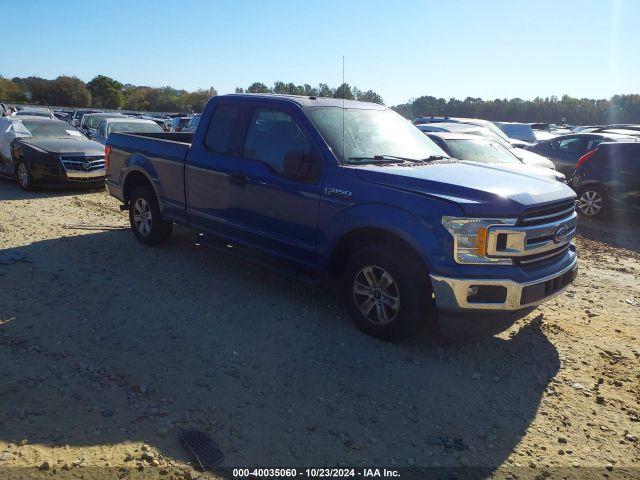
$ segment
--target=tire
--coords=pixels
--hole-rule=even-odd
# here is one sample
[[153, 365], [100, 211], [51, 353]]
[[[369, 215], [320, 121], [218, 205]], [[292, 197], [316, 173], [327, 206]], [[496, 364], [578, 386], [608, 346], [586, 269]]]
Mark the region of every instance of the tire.
[[23, 190], [28, 191], [32, 190], [34, 186], [34, 182], [29, 168], [27, 164], [24, 160], [20, 160], [16, 168], [16, 179], [19, 185]]
[[591, 185], [583, 187], [578, 193], [577, 211], [583, 216], [588, 218], [597, 219], [602, 218], [607, 208], [607, 197], [604, 188], [598, 185]]
[[384, 340], [393, 341], [414, 335], [427, 323], [434, 327], [438, 322], [432, 296], [432, 290], [427, 271], [420, 260], [411, 252], [399, 249], [397, 245], [381, 244], [364, 248], [358, 251], [349, 259], [343, 273], [342, 292], [346, 307], [353, 321], [360, 330], [369, 335]]
[[173, 223], [162, 220], [157, 200], [154, 191], [149, 187], [139, 187], [134, 190], [130, 196], [129, 215], [131, 229], [137, 240], [146, 245], [158, 245], [166, 242], [172, 233]]

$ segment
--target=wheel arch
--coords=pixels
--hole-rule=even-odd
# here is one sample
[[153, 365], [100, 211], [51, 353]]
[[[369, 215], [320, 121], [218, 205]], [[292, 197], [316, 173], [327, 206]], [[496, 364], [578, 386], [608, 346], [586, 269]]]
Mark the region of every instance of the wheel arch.
[[337, 241], [331, 251], [328, 263], [328, 270], [331, 276], [336, 277], [340, 277], [347, 263], [353, 254], [364, 246], [376, 244], [386, 244], [393, 248], [400, 248], [409, 253], [422, 263], [427, 271], [429, 270], [428, 266], [420, 252], [407, 240], [397, 233], [383, 227], [370, 226], [366, 227], [358, 227], [343, 234]]
[[129, 202], [131, 194], [136, 188], [143, 186], [147, 186], [151, 188], [155, 195], [157, 200], [159, 201], [158, 195], [153, 185], [153, 183], [147, 175], [143, 171], [136, 169], [132, 169], [126, 176], [123, 183], [123, 196], [125, 203]]

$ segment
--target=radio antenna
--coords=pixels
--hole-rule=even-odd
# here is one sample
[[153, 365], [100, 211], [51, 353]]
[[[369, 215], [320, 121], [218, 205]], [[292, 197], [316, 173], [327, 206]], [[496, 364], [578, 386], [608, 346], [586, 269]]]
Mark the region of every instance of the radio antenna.
[[343, 152], [342, 150], [343, 158], [346, 154], [345, 147], [345, 88], [345, 58], [343, 54], [342, 59], [342, 99], [342, 142]]

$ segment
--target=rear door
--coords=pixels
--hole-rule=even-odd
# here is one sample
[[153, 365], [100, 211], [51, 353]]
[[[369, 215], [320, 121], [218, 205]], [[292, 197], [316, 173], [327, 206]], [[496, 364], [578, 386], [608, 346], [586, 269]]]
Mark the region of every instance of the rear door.
[[620, 206], [632, 210], [640, 210], [640, 144], [621, 143], [609, 146], [606, 161], [608, 178], [605, 183], [607, 186], [608, 193], [611, 199]]
[[587, 152], [588, 138], [581, 136], [570, 136], [556, 140], [552, 140], [549, 144], [551, 148], [551, 155], [557, 169], [568, 177], [572, 175], [575, 169], [576, 164], [579, 158]]
[[233, 214], [232, 210], [235, 206], [234, 196], [242, 192], [233, 183], [232, 173], [236, 171], [237, 167], [240, 162], [246, 130], [252, 111], [251, 107], [236, 102], [218, 103], [211, 116], [204, 137], [193, 143], [185, 167], [186, 189], [189, 223], [191, 227], [234, 237], [239, 234], [232, 223]]

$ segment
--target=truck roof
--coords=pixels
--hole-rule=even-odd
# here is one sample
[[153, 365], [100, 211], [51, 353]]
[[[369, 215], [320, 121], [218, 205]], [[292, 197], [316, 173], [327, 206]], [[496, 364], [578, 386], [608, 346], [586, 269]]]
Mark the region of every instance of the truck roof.
[[259, 98], [273, 100], [292, 102], [304, 107], [312, 106], [329, 107], [341, 107], [359, 109], [386, 110], [385, 106], [368, 102], [364, 102], [352, 100], [344, 100], [340, 98], [331, 98], [282, 94], [240, 93], [242, 94], [230, 94], [213, 97], [217, 99], [230, 98], [241, 98], [254, 99]]

